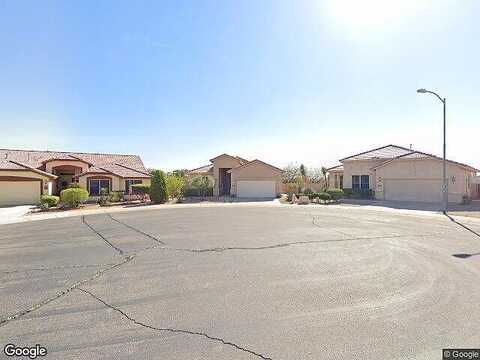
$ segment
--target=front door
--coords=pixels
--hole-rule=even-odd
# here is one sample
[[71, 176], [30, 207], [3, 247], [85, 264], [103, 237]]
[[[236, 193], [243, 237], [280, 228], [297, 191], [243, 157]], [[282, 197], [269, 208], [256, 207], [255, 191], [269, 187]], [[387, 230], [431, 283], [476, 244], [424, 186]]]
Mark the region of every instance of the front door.
[[222, 196], [230, 195], [231, 179], [231, 174], [226, 171], [231, 170], [228, 168], [220, 168], [219, 174], [220, 178], [219, 189], [219, 195]]

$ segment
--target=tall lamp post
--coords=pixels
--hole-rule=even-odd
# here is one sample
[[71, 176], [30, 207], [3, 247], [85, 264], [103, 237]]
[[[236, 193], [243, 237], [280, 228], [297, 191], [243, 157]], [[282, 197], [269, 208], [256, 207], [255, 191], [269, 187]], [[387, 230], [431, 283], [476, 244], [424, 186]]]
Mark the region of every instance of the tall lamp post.
[[435, 95], [443, 104], [443, 213], [446, 214], [448, 206], [448, 185], [446, 171], [446, 98], [443, 98], [434, 92], [422, 88], [417, 90], [417, 92], [422, 94], [427, 93]]

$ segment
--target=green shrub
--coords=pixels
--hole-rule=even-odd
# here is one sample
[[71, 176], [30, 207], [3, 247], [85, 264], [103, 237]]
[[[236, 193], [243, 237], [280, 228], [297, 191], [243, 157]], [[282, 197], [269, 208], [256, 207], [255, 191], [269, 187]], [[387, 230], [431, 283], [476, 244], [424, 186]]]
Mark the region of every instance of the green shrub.
[[46, 195], [42, 195], [40, 199], [40, 203], [42, 204], [44, 208], [48, 208], [57, 206], [60, 200], [61, 199], [57, 196]]
[[81, 188], [81, 186], [77, 183], [70, 183], [68, 187], [71, 188]]
[[344, 191], [341, 189], [333, 188], [331, 189], [326, 190], [327, 193], [330, 194], [332, 199], [334, 200], [338, 200], [344, 197]]
[[67, 207], [74, 208], [78, 207], [79, 205], [83, 203], [88, 199], [89, 195], [88, 191], [84, 189], [79, 187], [80, 188], [70, 188], [62, 190], [60, 194], [60, 198], [61, 202], [65, 204]]
[[326, 201], [328, 201], [332, 199], [332, 197], [329, 193], [325, 192], [319, 192], [321, 193], [317, 193], [316, 196], [318, 198], [321, 200]]
[[132, 185], [131, 186], [132, 192], [135, 194], [141, 194], [145, 195], [150, 193], [150, 185], [144, 184], [134, 184]]
[[307, 196], [311, 199], [313, 199], [315, 196], [315, 191], [310, 188], [306, 188], [303, 193], [303, 194]]
[[111, 193], [110, 191], [109, 201], [112, 202], [119, 202], [121, 201], [123, 196], [122, 197], [122, 192], [116, 191], [112, 191]]
[[153, 170], [152, 173], [151, 183], [150, 190], [150, 198], [154, 204], [165, 203], [168, 199], [168, 194], [165, 177], [164, 173], [160, 170]]
[[184, 196], [191, 197], [198, 197], [213, 196], [213, 183], [208, 176], [197, 176], [188, 179], [185, 185], [183, 192]]
[[100, 196], [97, 201], [97, 202], [100, 206], [104, 206], [107, 205], [109, 197], [109, 190], [106, 188], [101, 188], [100, 191]]

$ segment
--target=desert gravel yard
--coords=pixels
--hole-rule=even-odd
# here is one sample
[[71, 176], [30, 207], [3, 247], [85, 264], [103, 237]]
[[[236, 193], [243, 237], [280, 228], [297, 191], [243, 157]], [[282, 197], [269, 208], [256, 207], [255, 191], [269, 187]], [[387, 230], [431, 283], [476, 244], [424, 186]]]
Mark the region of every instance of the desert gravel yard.
[[479, 219], [449, 218], [441, 215], [375, 211], [358, 208], [247, 205], [178, 208], [89, 215], [0, 226], [0, 344], [2, 348], [10, 342], [18, 346], [42, 345], [48, 350], [47, 359], [395, 359], [441, 359], [441, 348], [478, 348], [480, 344], [480, 223]]

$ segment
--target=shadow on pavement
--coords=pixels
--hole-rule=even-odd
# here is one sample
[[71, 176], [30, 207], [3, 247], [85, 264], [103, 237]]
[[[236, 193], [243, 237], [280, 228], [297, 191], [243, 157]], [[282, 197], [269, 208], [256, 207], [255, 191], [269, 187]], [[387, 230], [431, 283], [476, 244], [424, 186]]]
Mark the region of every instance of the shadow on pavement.
[[[456, 220], [447, 213], [444, 213], [445, 216], [451, 221], [460, 226], [471, 233], [480, 238], [480, 234], [467, 226]], [[454, 257], [464, 259], [474, 256], [480, 255], [480, 252], [476, 253], [468, 254], [465, 253], [453, 254]]]

